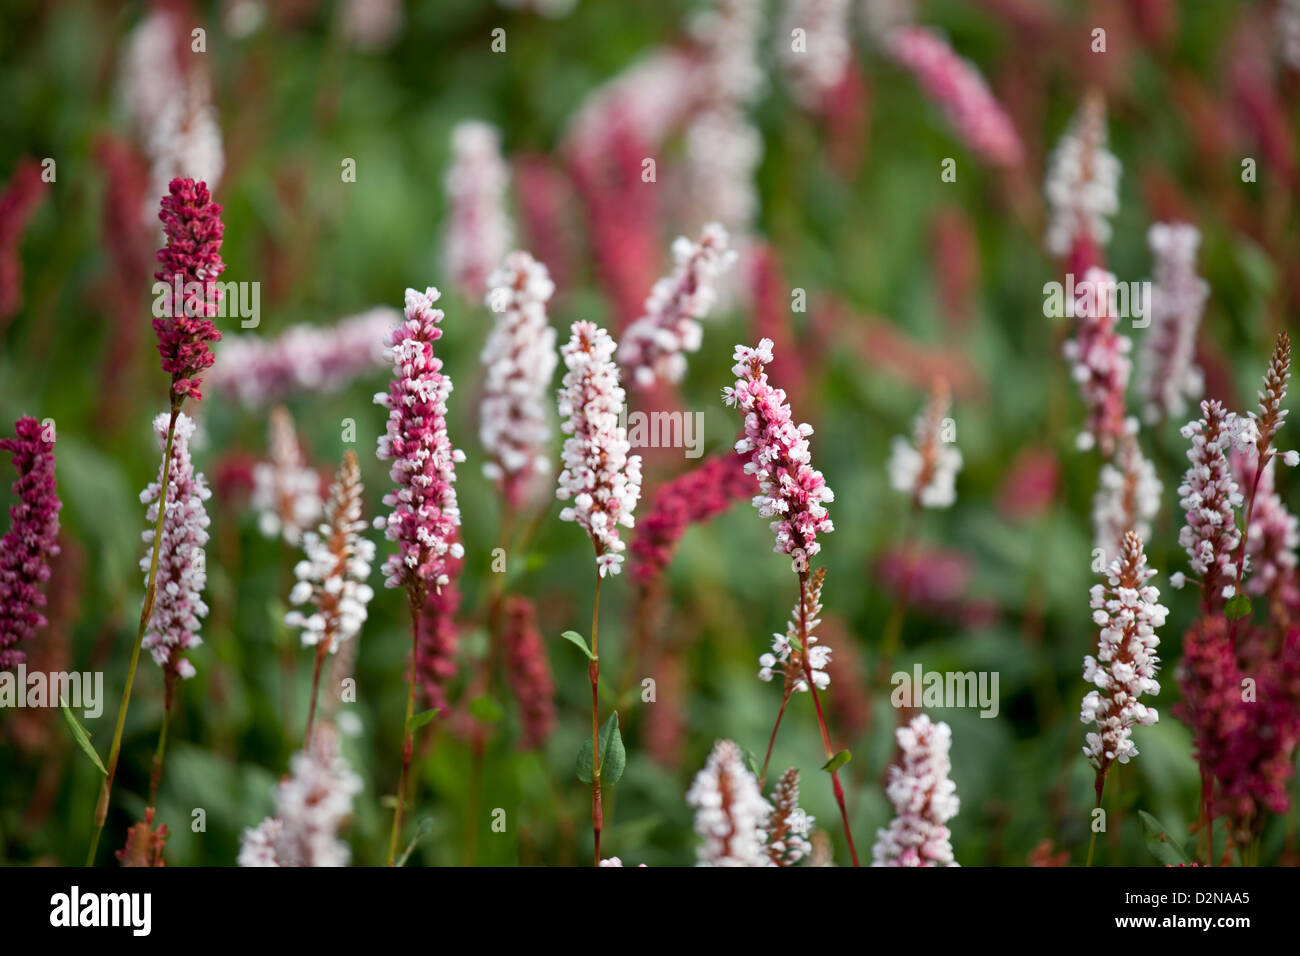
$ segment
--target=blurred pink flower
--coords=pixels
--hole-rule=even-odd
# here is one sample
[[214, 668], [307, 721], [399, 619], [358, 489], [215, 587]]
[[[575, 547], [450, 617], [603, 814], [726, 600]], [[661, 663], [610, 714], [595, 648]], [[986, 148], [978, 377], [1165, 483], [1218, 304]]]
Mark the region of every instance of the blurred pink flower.
[[1095, 447], [1108, 459], [1123, 438], [1137, 433], [1137, 421], [1126, 413], [1125, 395], [1131, 372], [1131, 339], [1116, 332], [1117, 317], [1113, 308], [1112, 293], [1118, 286], [1113, 274], [1095, 268], [1088, 270], [1078, 288], [1078, 297], [1074, 307], [1076, 315], [1075, 336], [1064, 344], [1062, 351], [1071, 366], [1071, 375], [1079, 386], [1086, 413], [1084, 429], [1077, 438], [1078, 448], [1085, 450]]
[[15, 437], [0, 439], [0, 450], [10, 453], [18, 476], [10, 488], [15, 501], [9, 508], [10, 528], [0, 541], [0, 672], [24, 663], [27, 658], [19, 643], [30, 639], [48, 622], [39, 609], [47, 603], [40, 588], [50, 577], [49, 560], [61, 552], [58, 544], [60, 500], [57, 493], [53, 431], [31, 417], [22, 417], [15, 422]]
[[513, 228], [506, 210], [506, 192], [509, 182], [509, 170], [501, 156], [500, 131], [485, 122], [470, 121], [458, 124], [453, 131], [451, 164], [444, 178], [450, 212], [445, 237], [445, 267], [462, 298], [469, 302], [481, 298], [486, 291], [488, 278], [508, 252], [513, 239]]
[[919, 714], [908, 725], [897, 728], [896, 735], [901, 754], [899, 763], [890, 766], [886, 794], [893, 805], [895, 815], [888, 828], [878, 830], [873, 853], [873, 866], [916, 867], [956, 866], [947, 822], [959, 812], [960, 804], [950, 773], [951, 728], [944, 722], [934, 723], [926, 714]]
[[44, 198], [47, 184], [42, 180], [42, 167], [34, 159], [24, 158], [18, 162], [8, 183], [0, 194], [0, 331], [22, 305], [22, 264], [18, 247], [26, 226]]
[[891, 57], [914, 74], [925, 93], [942, 109], [959, 136], [975, 153], [997, 166], [1016, 167], [1023, 161], [1023, 148], [1010, 120], [975, 67], [956, 53], [943, 38], [928, 28], [919, 26], [905, 26], [892, 31], [885, 40], [885, 47]]

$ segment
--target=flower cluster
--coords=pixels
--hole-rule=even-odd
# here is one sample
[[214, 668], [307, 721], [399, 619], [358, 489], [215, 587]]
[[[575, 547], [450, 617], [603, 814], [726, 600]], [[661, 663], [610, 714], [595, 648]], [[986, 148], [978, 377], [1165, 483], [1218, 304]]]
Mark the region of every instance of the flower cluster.
[[[820, 109], [825, 98], [843, 79], [852, 56], [849, 0], [792, 0], [785, 4], [782, 28], [777, 31], [777, 53], [798, 101], [807, 109]], [[796, 45], [794, 30], [802, 30], [801, 43]]]
[[808, 835], [815, 818], [807, 814], [798, 806], [799, 796], [799, 774], [797, 769], [789, 768], [784, 772], [773, 790], [771, 811], [763, 826], [764, 850], [772, 866], [781, 867], [794, 866], [811, 853]]
[[9, 453], [18, 475], [11, 487], [15, 502], [9, 509], [10, 527], [0, 542], [0, 673], [24, 663], [27, 655], [17, 645], [30, 638], [47, 622], [39, 610], [47, 601], [39, 587], [50, 577], [49, 560], [61, 552], [58, 543], [60, 502], [56, 483], [53, 425], [44, 426], [32, 417], [21, 417], [15, 424], [15, 437], [0, 439], [0, 449]]
[[976, 153], [995, 165], [1010, 167], [1018, 166], [1023, 161], [1023, 147], [1012, 123], [975, 67], [956, 53], [944, 39], [925, 27], [907, 26], [892, 31], [885, 40], [885, 47], [891, 57], [914, 74], [925, 92], [944, 112], [961, 139]]
[[253, 484], [250, 505], [258, 514], [259, 530], [268, 538], [282, 537], [285, 543], [294, 546], [300, 542], [303, 531], [317, 521], [321, 515], [320, 478], [315, 470], [305, 466], [292, 417], [282, 405], [271, 410], [269, 425], [269, 461], [257, 463], [252, 472]]
[[402, 321], [402, 313], [390, 307], [376, 307], [360, 314], [342, 319], [329, 327], [303, 323], [290, 326], [278, 338], [268, 341], [256, 335], [229, 336], [224, 339], [220, 355], [207, 378], [208, 386], [226, 390], [248, 408], [261, 407], [299, 392], [334, 392], [385, 364], [383, 341], [391, 329]]
[[488, 458], [483, 467], [484, 475], [499, 483], [510, 505], [519, 505], [530, 479], [550, 472], [549, 442], [551, 432], [544, 401], [556, 365], [555, 332], [548, 323], [546, 308], [555, 288], [545, 266], [524, 251], [511, 252], [488, 280], [487, 305], [497, 316], [481, 355], [484, 377], [479, 438]]
[[[190, 32], [176, 10], [157, 9], [140, 22], [128, 39], [121, 69], [124, 106], [151, 161], [151, 197], [161, 193], [173, 177], [190, 177], [216, 187], [223, 172], [224, 160], [221, 132], [211, 100], [209, 76], [203, 66], [204, 57], [190, 56]], [[152, 211], [146, 208], [142, 211], [147, 217]]]
[[740, 748], [730, 740], [718, 740], [708, 758], [705, 767], [697, 774], [686, 796], [686, 804], [695, 810], [695, 833], [704, 840], [697, 850], [698, 865], [751, 867], [771, 865], [765, 847], [764, 827], [773, 809], [762, 796], [754, 775], [746, 768]]
[[1092, 520], [1094, 531], [1094, 547], [1100, 549], [1106, 566], [1118, 555], [1121, 540], [1127, 531], [1134, 530], [1144, 541], [1149, 539], [1153, 521], [1159, 509], [1163, 486], [1157, 475], [1153, 463], [1142, 455], [1136, 437], [1128, 436], [1121, 443], [1114, 461], [1104, 463], [1100, 469], [1098, 487], [1092, 502]]
[[[196, 429], [195, 421], [180, 411], [176, 414], [170, 466], [167, 470], [166, 508], [157, 558], [156, 599], [142, 645], [169, 677], [191, 678], [196, 673], [193, 664], [182, 653], [202, 643], [198, 633], [201, 618], [209, 611], [201, 596], [206, 583], [205, 547], [210, 523], [204, 504], [212, 495], [205, 477], [194, 469], [189, 446]], [[149, 526], [141, 535], [146, 549], [139, 566], [148, 581], [164, 465], [160, 465], [158, 480], [149, 484], [139, 497], [147, 507], [146, 516]], [[166, 447], [170, 416], [165, 413], [156, 416], [153, 425], [161, 450]]]
[[561, 510], [560, 520], [576, 522], [590, 535], [596, 550], [599, 575], [619, 574], [626, 545], [620, 538], [618, 527], [635, 527], [633, 511], [640, 497], [641, 461], [640, 455], [627, 456], [630, 449], [625, 428], [619, 425], [619, 415], [625, 404], [625, 392], [619, 384], [619, 370], [613, 359], [616, 345], [605, 331], [590, 322], [574, 322], [571, 329], [571, 340], [561, 349], [567, 370], [558, 397], [558, 407], [566, 437], [563, 450], [563, 470], [558, 478], [557, 498], [573, 503]]
[[[1241, 540], [1236, 524], [1236, 510], [1244, 502], [1228, 459], [1230, 449], [1253, 437], [1253, 429], [1245, 429], [1235, 414], [1227, 412], [1218, 400], [1202, 400], [1202, 418], [1184, 426], [1180, 433], [1192, 443], [1187, 455], [1190, 465], [1178, 490], [1180, 504], [1186, 513], [1186, 523], [1180, 531], [1178, 544], [1186, 550], [1192, 570], [1199, 578], [1204, 599], [1212, 608], [1223, 598], [1231, 597], [1236, 574], [1236, 554]], [[1185, 576], [1177, 574], [1170, 579], [1174, 587], [1181, 587]]]
[[696, 89], [705, 91], [703, 104], [685, 132], [685, 147], [688, 184], [686, 209], [693, 226], [715, 221], [724, 225], [743, 247], [760, 204], [753, 178], [763, 151], [762, 138], [746, 113], [765, 86], [764, 72], [758, 60], [758, 41], [762, 26], [762, 5], [745, 0], [717, 0], [690, 23], [690, 31], [698, 48], [701, 63], [695, 81]]
[[672, 251], [676, 266], [674, 273], [657, 281], [645, 303], [645, 313], [627, 328], [618, 352], [618, 359], [633, 370], [633, 382], [644, 389], [659, 380], [678, 383], [686, 371], [686, 353], [698, 351], [702, 340], [702, 329], [697, 320], [707, 316], [717, 298], [713, 281], [735, 261], [736, 253], [728, 248], [728, 234], [720, 224], [710, 223], [704, 227], [697, 243], [680, 236], [673, 244]]
[[949, 432], [953, 422], [948, 416], [950, 402], [948, 386], [942, 380], [936, 384], [927, 408], [917, 418], [914, 425], [914, 444], [901, 436], [894, 437], [891, 456], [887, 466], [891, 485], [895, 491], [909, 495], [917, 507], [948, 508], [956, 501], [955, 478], [962, 465], [962, 454], [953, 444]]
[[301, 628], [303, 646], [324, 644], [326, 652], [335, 653], [341, 644], [358, 633], [367, 616], [367, 606], [374, 592], [366, 583], [375, 554], [375, 544], [361, 535], [367, 526], [362, 517], [362, 491], [359, 464], [354, 453], [349, 450], [330, 490], [323, 523], [316, 532], [307, 531], [302, 537], [302, 547], [306, 558], [295, 566], [296, 583], [289, 597], [291, 605], [310, 605], [314, 610], [309, 615], [297, 610], [289, 611], [284, 620], [287, 626]]
[[553, 730], [556, 722], [555, 687], [541, 632], [538, 626], [536, 608], [532, 601], [517, 595], [506, 599], [504, 610], [505, 623], [503, 641], [507, 678], [518, 706], [522, 736], [520, 742], [521, 749], [537, 749], [543, 746]]
[[[1210, 811], [1228, 816], [1230, 835], [1243, 844], [1254, 838], [1263, 823], [1262, 811], [1284, 814], [1290, 809], [1288, 782], [1293, 772], [1293, 755], [1300, 738], [1300, 631], [1292, 629], [1275, 648], [1267, 633], [1245, 626], [1239, 645], [1246, 651], [1241, 663], [1234, 652], [1228, 622], [1219, 615], [1203, 618], [1184, 636], [1184, 653], [1177, 672], [1181, 698], [1172, 712], [1192, 730], [1197, 760], [1203, 774], [1217, 782]], [[1255, 680], [1256, 694], [1248, 700], [1243, 689], [1246, 676]]]
[[873, 866], [925, 867], [936, 866], [956, 866], [947, 822], [959, 812], [960, 803], [950, 772], [951, 728], [944, 722], [934, 723], [926, 714], [919, 714], [895, 732], [901, 754], [899, 763], [890, 766], [886, 794], [894, 807], [895, 815], [888, 828], [878, 830], [873, 852]]
[[821, 551], [817, 536], [834, 530], [825, 505], [835, 498], [820, 472], [812, 468], [808, 439], [814, 430], [806, 423], [794, 425], [784, 391], [770, 386], [764, 367], [773, 361], [771, 339], [762, 339], [756, 349], [737, 345], [732, 373], [738, 377], [734, 386], [723, 389], [724, 404], [739, 408], [744, 414], [744, 436], [734, 445], [737, 454], [751, 456], [744, 470], [758, 479], [760, 493], [752, 499], [761, 516], [775, 519], [770, 526], [775, 533], [774, 551], [790, 555], [795, 571], [807, 571], [810, 559]]
[[1108, 243], [1111, 233], [1110, 219], [1119, 209], [1118, 181], [1121, 169], [1120, 162], [1107, 148], [1107, 135], [1104, 103], [1097, 95], [1090, 95], [1049, 158], [1045, 191], [1051, 214], [1045, 240], [1048, 251], [1063, 258], [1080, 242], [1090, 242], [1102, 246]]
[[832, 653], [832, 648], [818, 642], [814, 629], [820, 625], [821, 602], [820, 598], [825, 576], [825, 567], [819, 567], [812, 575], [801, 602], [795, 606], [785, 634], [773, 634], [772, 652], [760, 656], [759, 679], [769, 683], [775, 674], [783, 675], [786, 694], [808, 691], [807, 673], [818, 690], [823, 690], [830, 684], [830, 676], [827, 671]]
[[1159, 590], [1146, 582], [1156, 573], [1147, 567], [1141, 539], [1131, 530], [1123, 538], [1119, 553], [1107, 570], [1107, 585], [1096, 584], [1089, 592], [1094, 623], [1100, 626], [1097, 655], [1084, 656], [1083, 679], [1096, 686], [1082, 699], [1081, 722], [1096, 725], [1096, 731], [1087, 733], [1084, 751], [1102, 779], [1115, 759], [1124, 764], [1139, 753], [1130, 736], [1135, 723], [1150, 727], [1158, 721], [1158, 712], [1139, 701], [1144, 694], [1159, 694], [1157, 648], [1160, 642], [1156, 631], [1165, 621], [1169, 609], [1158, 603]]
[[124, 848], [115, 852], [115, 856], [123, 867], [164, 867], [163, 853], [169, 830], [166, 824], [161, 824], [155, 829], [153, 825], [155, 809], [150, 807], [145, 809], [143, 819], [129, 828]]
[[1117, 284], [1114, 275], [1097, 268], [1089, 268], [1080, 287], [1075, 308], [1078, 322], [1074, 338], [1065, 343], [1062, 352], [1071, 365], [1071, 374], [1079, 386], [1087, 414], [1084, 431], [1078, 436], [1077, 443], [1080, 449], [1098, 448], [1106, 458], [1112, 455], [1119, 441], [1136, 433], [1138, 423], [1126, 413], [1125, 395], [1131, 371], [1131, 339], [1116, 332], [1115, 295]]
[[444, 181], [451, 213], [445, 239], [445, 265], [463, 298], [474, 301], [484, 294], [489, 276], [507, 253], [513, 237], [512, 227], [505, 208], [505, 194], [509, 179], [509, 171], [501, 156], [499, 131], [488, 123], [468, 120], [457, 125], [452, 133], [452, 160]]
[[694, 469], [658, 487], [653, 498], [651, 507], [638, 524], [636, 536], [631, 546], [633, 575], [643, 587], [652, 583], [668, 566], [674, 549], [690, 525], [706, 521], [727, 509], [737, 498], [751, 498], [757, 487], [753, 478], [746, 472], [743, 460], [734, 454], [707, 459]]
[[455, 489], [455, 464], [464, 461], [463, 452], [451, 446], [446, 427], [446, 402], [454, 387], [450, 378], [442, 373], [442, 361], [434, 355], [434, 343], [441, 338], [444, 313], [432, 307], [441, 294], [432, 286], [424, 292], [406, 289], [404, 322], [389, 333], [385, 356], [393, 362], [394, 375], [388, 392], [375, 395], [374, 402], [390, 410], [385, 434], [378, 439], [377, 458], [391, 461], [390, 477], [396, 489], [384, 496], [383, 503], [394, 510], [388, 515], [375, 518], [375, 527], [384, 529], [388, 540], [398, 542], [398, 550], [383, 564], [387, 587], [408, 587], [418, 608], [430, 584], [436, 587], [448, 582], [447, 560], [464, 556], [463, 545], [453, 540], [461, 519]]
[[[1243, 588], [1252, 595], [1271, 594], [1286, 597], [1294, 595], [1297, 549], [1300, 545], [1300, 520], [1289, 512], [1275, 488], [1275, 461], [1270, 461], [1263, 470], [1255, 494], [1250, 526], [1246, 534], [1246, 555], [1251, 574]], [[1236, 469], [1240, 480], [1248, 481], [1255, 471], [1252, 462], [1248, 468], [1240, 466]]]
[[330, 726], [322, 724], [316, 731], [308, 748], [295, 754], [290, 761], [291, 774], [278, 784], [275, 794], [277, 815], [242, 833], [238, 865], [242, 867], [339, 867], [348, 865], [351, 849], [337, 834], [351, 816], [353, 799], [362, 789], [362, 782], [338, 752], [336, 734]]
[[1155, 283], [1151, 296], [1150, 327], [1145, 335], [1141, 352], [1139, 390], [1145, 403], [1144, 416], [1150, 422], [1183, 415], [1188, 399], [1198, 399], [1203, 389], [1203, 375], [1194, 360], [1197, 333], [1209, 290], [1208, 284], [1196, 274], [1196, 256], [1201, 234], [1195, 227], [1182, 223], [1157, 223], [1148, 230], [1148, 243], [1155, 259]]
[[[1288, 333], [1284, 330], [1279, 333], [1265, 376], [1263, 390], [1258, 393], [1259, 411], [1248, 413], [1255, 428], [1255, 445], [1260, 462], [1266, 465], [1275, 452], [1272, 447], [1272, 442], [1285, 421], [1288, 411], [1282, 407], [1290, 374], [1290, 342]], [[1300, 462], [1300, 456], [1294, 450], [1284, 453], [1284, 460], [1287, 465], [1293, 467]]]
[[220, 255], [224, 226], [220, 217], [221, 207], [211, 200], [207, 184], [201, 181], [177, 178], [171, 181], [168, 195], [163, 197], [159, 217], [163, 223], [167, 243], [156, 255], [161, 267], [155, 274], [155, 279], [167, 285], [167, 301], [162, 315], [153, 319], [163, 370], [172, 377], [172, 405], [178, 405], [187, 395], [197, 400], [201, 399], [199, 376], [213, 364], [214, 358], [208, 344], [222, 340], [211, 318], [217, 314], [222, 293], [218, 279], [225, 267]]

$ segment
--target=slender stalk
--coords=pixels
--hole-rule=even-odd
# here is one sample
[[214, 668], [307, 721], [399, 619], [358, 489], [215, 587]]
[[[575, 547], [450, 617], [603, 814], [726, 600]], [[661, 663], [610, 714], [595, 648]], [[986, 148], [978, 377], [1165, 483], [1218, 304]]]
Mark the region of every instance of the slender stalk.
[[601, 577], [598, 569], [593, 605], [592, 628], [592, 658], [589, 664], [589, 673], [592, 695], [592, 741], [593, 745], [592, 780], [592, 819], [594, 838], [594, 866], [598, 867], [601, 859], [600, 847], [603, 818], [600, 772], [598, 702], [597, 696], [599, 672], [598, 641], [598, 626]]
[[173, 399], [164, 453], [154, 538], [143, 606], [118, 714], [106, 769], [94, 815], [94, 827], [86, 862], [86, 866], [93, 866], [100, 838], [105, 824], [118, 762], [127, 711], [138, 665], [144, 635], [152, 616], [156, 595], [158, 561], [166, 508], [171, 456], [177, 418], [181, 407], [181, 401]]
[[408, 694], [404, 725], [404, 737], [402, 755], [402, 767], [396, 797], [396, 803], [386, 865], [393, 866], [396, 860], [397, 844], [403, 817], [405, 794], [413, 750], [413, 735], [411, 726], [414, 713], [414, 706], [420, 611], [423, 604], [420, 587], [412, 586], [410, 594], [410, 605], [412, 621], [412, 650], [408, 686]]
[[323, 640], [317, 645], [317, 652], [314, 667], [313, 679], [309, 709], [304, 738], [304, 750], [310, 746], [313, 726], [319, 692], [319, 686], [322, 667], [327, 654], [328, 642]]
[[787, 690], [783, 695], [783, 699], [774, 724], [758, 781], [760, 792], [763, 790], [777, 733], [787, 705], [791, 695]]
[[[808, 576], [808, 570], [799, 572], [800, 590], [799, 606], [800, 622], [800, 639], [803, 650], [803, 664], [807, 683], [814, 702], [827, 759], [829, 761], [834, 755], [827, 727], [809, 662], [807, 636], [807, 608], [806, 599]], [[839, 778], [837, 768], [830, 771], [836, 800], [839, 807], [852, 861], [855, 867], [860, 866], [853, 838], [847, 812], [843, 788]]]
[[160, 786], [168, 729], [170, 708], [166, 708], [163, 713], [158, 742], [153, 761], [151, 773], [148, 807], [156, 807], [157, 795]]

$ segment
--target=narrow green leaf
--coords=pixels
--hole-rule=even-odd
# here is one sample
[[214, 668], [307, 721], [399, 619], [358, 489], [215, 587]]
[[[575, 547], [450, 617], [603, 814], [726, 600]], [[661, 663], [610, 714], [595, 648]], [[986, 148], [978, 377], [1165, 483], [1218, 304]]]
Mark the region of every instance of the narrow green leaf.
[[107, 776], [107, 771], [90, 740], [89, 735], [72, 713], [65, 700], [61, 696], [60, 705], [65, 719], [76, 742], [87, 755], [102, 775]]
[[1162, 863], [1168, 865], [1185, 864], [1191, 862], [1180, 846], [1168, 833], [1165, 827], [1152, 815], [1144, 811], [1138, 811], [1143, 827], [1143, 837], [1148, 850]]
[[[599, 734], [600, 750], [600, 764], [596, 772], [604, 783], [611, 786], [617, 783], [623, 774], [626, 763], [626, 755], [619, 728], [617, 712], [613, 712], [601, 729]], [[576, 771], [579, 780], [585, 783], [591, 783], [593, 759], [591, 738], [585, 736], [578, 755]]]
[[414, 715], [413, 715], [410, 721], [409, 731], [413, 733], [415, 731], [429, 723], [440, 712], [438, 708], [433, 708]]
[[471, 701], [469, 708], [471, 715], [477, 720], [484, 723], [495, 723], [501, 721], [504, 717], [504, 712], [500, 704], [493, 698], [489, 696], [481, 696]]
[[593, 661], [597, 659], [595, 655], [590, 650], [583, 636], [574, 631], [570, 630], [562, 633], [561, 637], [575, 644], [589, 659]]
[[1239, 593], [1227, 601], [1224, 607], [1225, 614], [1229, 620], [1236, 620], [1248, 616], [1252, 613], [1252, 605], [1248, 596], [1244, 594]]
[[759, 768], [756, 760], [756, 756], [753, 751], [747, 748], [743, 748], [742, 751], [745, 763], [750, 772], [756, 777], [759, 775]]
[[611, 714], [601, 732], [601, 763], [599, 772], [603, 783], [609, 787], [618, 783], [624, 772], [626, 764], [626, 754], [620, 731], [617, 710]]
[[821, 769], [828, 772], [834, 772], [853, 758], [850, 750], [846, 749], [838, 752], [823, 765]]

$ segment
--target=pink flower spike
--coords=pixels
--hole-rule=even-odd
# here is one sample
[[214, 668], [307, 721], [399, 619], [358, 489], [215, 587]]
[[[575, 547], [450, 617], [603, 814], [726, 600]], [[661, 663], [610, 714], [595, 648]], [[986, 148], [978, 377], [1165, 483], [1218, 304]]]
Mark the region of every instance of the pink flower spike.
[[1155, 652], [1160, 643], [1156, 630], [1164, 625], [1169, 609], [1158, 603], [1160, 590], [1146, 583], [1156, 572], [1148, 567], [1141, 540], [1135, 532], [1129, 530], [1122, 541], [1120, 552], [1107, 571], [1107, 585], [1096, 584], [1089, 592], [1094, 623], [1100, 627], [1097, 656], [1084, 656], [1083, 679], [1096, 687], [1082, 698], [1081, 721], [1097, 728], [1086, 735], [1085, 755], [1097, 770], [1097, 791], [1099, 802], [1102, 783], [1112, 762], [1126, 763], [1139, 753], [1130, 736], [1134, 725], [1152, 726], [1157, 723], [1158, 713], [1139, 701], [1140, 696], [1159, 694], [1160, 686], [1156, 680], [1159, 658]]
[[695, 831], [704, 842], [698, 848], [698, 866], [762, 867], [772, 865], [764, 848], [764, 827], [772, 812], [771, 805], [763, 798], [754, 775], [746, 768], [740, 748], [730, 740], [718, 740], [704, 767], [696, 776], [686, 796], [687, 805], [695, 809]]
[[634, 510], [641, 492], [641, 456], [627, 454], [630, 448], [625, 429], [618, 421], [626, 400], [613, 357], [616, 346], [605, 330], [588, 321], [573, 322], [570, 341], [561, 349], [567, 369], [557, 401], [563, 431], [569, 435], [563, 447], [563, 470], [558, 478], [557, 499], [573, 502], [561, 510], [560, 520], [577, 522], [588, 534], [595, 545], [599, 576], [619, 574], [626, 545], [620, 538], [618, 527], [635, 527]]
[[450, 378], [442, 373], [442, 361], [434, 355], [434, 344], [441, 336], [442, 311], [432, 307], [441, 294], [432, 286], [424, 292], [406, 289], [404, 322], [389, 333], [386, 354], [395, 370], [388, 392], [375, 395], [374, 402], [390, 410], [386, 433], [378, 439], [377, 458], [392, 462], [389, 475], [396, 489], [382, 498], [392, 513], [375, 518], [374, 527], [385, 530], [387, 539], [398, 543], [398, 550], [387, 558], [383, 568], [387, 588], [409, 588], [415, 607], [421, 606], [430, 586], [436, 588], [449, 582], [447, 560], [463, 558], [463, 546], [454, 538], [461, 519], [455, 489], [455, 464], [465, 461], [463, 452], [452, 447], [446, 428], [446, 402], [454, 387]]
[[895, 30], [886, 38], [885, 47], [890, 56], [913, 73], [928, 97], [941, 107], [961, 139], [975, 152], [994, 165], [1013, 168], [1023, 162], [1023, 149], [1013, 124], [975, 67], [955, 52], [943, 38], [925, 27], [907, 26]]
[[724, 404], [739, 408], [744, 414], [744, 436], [734, 445], [737, 454], [750, 456], [745, 471], [758, 479], [760, 493], [752, 500], [761, 517], [774, 518], [769, 527], [775, 532], [774, 552], [790, 555], [795, 572], [807, 572], [810, 559], [821, 550], [816, 535], [834, 530], [825, 505], [835, 498], [820, 472], [812, 468], [808, 439], [814, 430], [806, 423], [795, 426], [784, 391], [770, 386], [764, 367], [773, 361], [772, 340], [763, 338], [755, 349], [740, 345], [735, 348], [733, 372], [737, 377], [735, 385], [723, 389]]
[[50, 576], [49, 559], [61, 553], [58, 544], [60, 502], [56, 484], [53, 427], [43, 425], [34, 418], [22, 416], [15, 424], [15, 437], [0, 439], [0, 449], [10, 453], [19, 477], [11, 485], [15, 503], [9, 508], [10, 528], [0, 541], [0, 673], [24, 663], [27, 658], [18, 643], [31, 639], [47, 621], [38, 609], [46, 604], [46, 598], [39, 588]]
[[1121, 168], [1119, 160], [1107, 148], [1107, 133], [1104, 101], [1099, 94], [1091, 93], [1086, 98], [1079, 112], [1051, 154], [1045, 184], [1046, 198], [1051, 212], [1044, 243], [1052, 255], [1062, 258], [1085, 249], [1099, 250], [1109, 242], [1111, 231], [1109, 219], [1119, 211], [1118, 185]]
[[1080, 284], [1075, 307], [1077, 322], [1075, 337], [1064, 344], [1062, 353], [1070, 363], [1072, 376], [1078, 384], [1087, 414], [1084, 430], [1078, 437], [1077, 444], [1083, 451], [1095, 447], [1107, 458], [1113, 454], [1120, 440], [1137, 432], [1137, 421], [1126, 414], [1125, 394], [1131, 371], [1131, 339], [1117, 333], [1112, 294], [1117, 288], [1115, 276], [1100, 269], [1091, 267]]
[[896, 735], [901, 754], [900, 763], [890, 766], [886, 793], [894, 807], [895, 815], [888, 828], [878, 830], [873, 853], [873, 866], [910, 867], [956, 866], [947, 822], [959, 812], [960, 804], [950, 773], [951, 728], [944, 722], [934, 723], [926, 714], [919, 714], [908, 725], [897, 728]]
[[674, 242], [672, 251], [676, 266], [673, 274], [657, 281], [645, 303], [645, 313], [627, 328], [618, 352], [618, 360], [633, 369], [633, 381], [639, 387], [648, 389], [657, 379], [675, 383], [681, 381], [686, 369], [686, 353], [698, 351], [703, 336], [698, 320], [708, 315], [718, 297], [713, 281], [734, 263], [737, 253], [728, 248], [728, 234], [720, 224], [710, 223], [704, 227], [697, 243], [681, 236]]
[[451, 165], [446, 174], [445, 184], [450, 210], [444, 250], [446, 272], [452, 276], [459, 294], [468, 302], [483, 297], [489, 276], [508, 252], [513, 238], [513, 229], [504, 204], [510, 173], [501, 155], [499, 130], [486, 122], [469, 121], [458, 124], [453, 130]]
[[1203, 377], [1194, 360], [1197, 333], [1209, 290], [1208, 284], [1196, 274], [1196, 255], [1201, 235], [1195, 227], [1181, 223], [1157, 223], [1148, 231], [1148, 242], [1155, 257], [1155, 284], [1152, 291], [1150, 326], [1143, 339], [1138, 387], [1145, 404], [1143, 415], [1149, 423], [1184, 415], [1187, 399], [1199, 399], [1203, 389]]
[[[202, 643], [199, 633], [200, 621], [209, 611], [201, 596], [206, 580], [204, 553], [210, 522], [203, 503], [212, 496], [205, 477], [195, 472], [190, 454], [190, 443], [196, 429], [194, 420], [182, 412], [176, 418], [161, 543], [158, 553], [157, 592], [152, 614], [142, 644], [171, 681], [176, 676], [188, 679], [196, 673], [193, 664], [182, 653]], [[158, 502], [163, 465], [159, 465], [159, 477], [140, 494], [141, 502], [147, 505], [147, 528], [141, 536], [146, 550], [139, 566], [147, 581], [158, 514]], [[161, 450], [165, 449], [170, 416], [164, 412], [155, 418], [153, 425]]]
[[221, 340], [212, 318], [217, 315], [222, 292], [217, 280], [225, 268], [220, 255], [224, 226], [220, 216], [222, 208], [211, 200], [206, 183], [177, 178], [171, 181], [168, 196], [163, 197], [159, 217], [163, 221], [167, 244], [156, 255], [161, 267], [154, 278], [165, 285], [163, 315], [153, 319], [163, 370], [172, 376], [171, 397], [173, 407], [178, 407], [187, 395], [197, 400], [201, 399], [199, 376], [215, 361], [208, 344]]
[[480, 441], [489, 459], [483, 466], [484, 475], [498, 484], [511, 508], [520, 505], [535, 483], [549, 474], [551, 427], [545, 403], [556, 365], [555, 332], [548, 322], [547, 305], [555, 289], [546, 267], [524, 251], [511, 252], [490, 278], [486, 302], [496, 317], [483, 351], [484, 382], [480, 418]]
[[1234, 445], [1249, 441], [1254, 433], [1251, 423], [1227, 412], [1216, 399], [1201, 402], [1202, 418], [1184, 426], [1180, 433], [1192, 443], [1187, 455], [1190, 465], [1178, 490], [1181, 505], [1186, 513], [1186, 523], [1180, 532], [1178, 542], [1187, 552], [1191, 568], [1199, 578], [1206, 607], [1211, 610], [1221, 605], [1224, 585], [1232, 585], [1236, 578], [1236, 555], [1240, 542], [1235, 511], [1243, 505], [1243, 498], [1233, 474], [1228, 455]]

